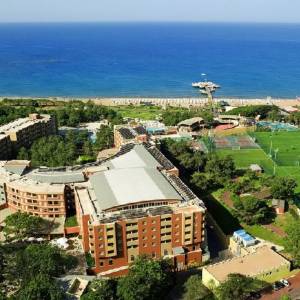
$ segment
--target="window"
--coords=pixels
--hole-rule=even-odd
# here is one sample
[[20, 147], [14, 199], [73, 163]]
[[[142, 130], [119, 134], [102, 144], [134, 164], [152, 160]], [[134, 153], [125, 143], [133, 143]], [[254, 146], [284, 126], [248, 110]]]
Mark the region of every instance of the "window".
[[109, 265], [113, 265], [113, 260], [111, 259], [109, 259]]
[[100, 266], [103, 266], [104, 264], [104, 262], [102, 261], [100, 261]]
[[164, 251], [164, 255], [168, 255], [168, 250], [165, 249]]
[[134, 255], [131, 255], [130, 257], [130, 261], [134, 261], [135, 259]]

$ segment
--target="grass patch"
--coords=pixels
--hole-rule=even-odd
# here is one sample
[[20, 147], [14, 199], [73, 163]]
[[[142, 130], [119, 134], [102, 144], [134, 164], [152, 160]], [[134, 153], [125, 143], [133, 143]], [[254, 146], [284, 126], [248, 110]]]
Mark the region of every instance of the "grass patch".
[[275, 283], [273, 282], [278, 281], [283, 278], [288, 278], [298, 273], [299, 272], [298, 268], [297, 270], [289, 271], [284, 270], [278, 273], [269, 275], [270, 276], [264, 277], [264, 281], [268, 282], [269, 283]]
[[284, 238], [281, 237], [276, 234], [265, 228], [260, 225], [245, 225], [244, 223], [243, 228], [251, 235], [260, 238], [264, 240], [269, 241], [275, 244], [280, 246], [284, 246]]
[[66, 218], [65, 223], [65, 227], [71, 227], [78, 226], [76, 215], [69, 217]]
[[[294, 132], [256, 132], [251, 134], [256, 138], [257, 142], [264, 151], [269, 154], [270, 153], [278, 165], [285, 166], [298, 166], [300, 161], [300, 134], [299, 130]], [[275, 154], [274, 150], [279, 149], [275, 160]]]
[[115, 110], [121, 114], [123, 118], [133, 118], [133, 119], [137, 118], [147, 120], [155, 120], [162, 112], [162, 108], [158, 106], [142, 106], [144, 105], [138, 106], [133, 106], [129, 105], [127, 106], [123, 106], [113, 107], [111, 108]]
[[95, 267], [95, 261], [91, 254], [88, 252], [86, 253], [85, 254], [86, 262], [88, 266], [88, 268], [92, 268]]
[[244, 149], [238, 150], [224, 149], [220, 149], [222, 150], [217, 150], [217, 154], [218, 154], [223, 157], [229, 155], [233, 158], [237, 168], [238, 168], [242, 169], [247, 168], [252, 164], [258, 164], [263, 168], [266, 173], [270, 173], [273, 172], [273, 166], [274, 164], [271, 158], [269, 158], [263, 150], [259, 149]]

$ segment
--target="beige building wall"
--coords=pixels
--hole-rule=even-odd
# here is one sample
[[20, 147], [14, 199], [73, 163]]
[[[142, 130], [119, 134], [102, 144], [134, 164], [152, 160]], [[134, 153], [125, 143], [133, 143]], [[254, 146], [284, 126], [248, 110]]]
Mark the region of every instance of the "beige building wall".
[[208, 272], [206, 268], [203, 268], [202, 271], [202, 282], [206, 287], [211, 289], [220, 285], [220, 283], [212, 274]]
[[13, 181], [12, 183], [7, 183], [6, 188], [7, 200], [9, 207], [17, 211], [27, 212], [28, 213], [42, 217], [47, 217], [52, 218], [57, 217], [66, 216], [65, 200], [64, 189], [59, 192], [55, 191], [49, 193], [48, 189], [45, 185], [45, 192], [40, 191], [35, 193], [35, 187], [26, 186], [26, 188], [22, 189], [18, 186], [15, 186]]

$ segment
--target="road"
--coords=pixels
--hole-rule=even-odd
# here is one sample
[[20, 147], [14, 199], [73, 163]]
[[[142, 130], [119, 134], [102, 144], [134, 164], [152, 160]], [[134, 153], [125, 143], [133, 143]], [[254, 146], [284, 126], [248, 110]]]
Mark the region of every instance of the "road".
[[294, 300], [300, 299], [300, 272], [294, 276], [289, 278], [288, 281], [290, 282], [290, 286], [282, 289], [271, 294], [267, 294], [261, 297], [263, 298], [260, 299], [265, 300], [278, 300], [283, 295], [288, 295]]

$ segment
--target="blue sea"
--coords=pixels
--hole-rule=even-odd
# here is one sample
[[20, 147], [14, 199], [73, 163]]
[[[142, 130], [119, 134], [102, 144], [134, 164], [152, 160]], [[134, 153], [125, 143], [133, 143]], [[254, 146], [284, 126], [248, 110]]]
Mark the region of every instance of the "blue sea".
[[221, 85], [221, 88], [216, 95], [230, 97], [293, 97], [300, 96], [300, 25], [264, 24], [164, 23], [76, 23], [72, 24], [0, 24], [0, 96], [78, 96], [82, 97], [115, 96], [195, 97], [199, 95], [198, 91], [190, 86], [192, 82], [206, 79], [200, 74], [205, 73], [207, 78]]

